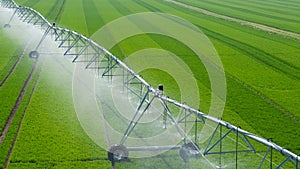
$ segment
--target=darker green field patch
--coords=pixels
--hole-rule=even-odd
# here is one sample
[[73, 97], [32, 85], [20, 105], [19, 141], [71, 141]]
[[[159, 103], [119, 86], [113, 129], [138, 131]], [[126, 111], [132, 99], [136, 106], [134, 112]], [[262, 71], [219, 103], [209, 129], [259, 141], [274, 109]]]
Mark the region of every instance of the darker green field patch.
[[90, 36], [95, 32], [101, 27], [105, 24], [103, 20], [101, 15], [99, 15], [98, 10], [95, 5], [94, 2], [94, 0], [83, 0], [82, 2], [85, 16], [86, 22], [86, 23], [88, 30], [89, 35], [87, 36]]
[[296, 67], [281, 59], [276, 57], [275, 55], [269, 54], [259, 49], [247, 44], [235, 40], [229, 37], [227, 37], [218, 33], [210, 31], [203, 27], [200, 28], [205, 32], [205, 33], [211, 37], [212, 37], [223, 43], [228, 45], [237, 50], [258, 61], [259, 62], [264, 64], [269, 67], [286, 75], [294, 79], [299, 80], [300, 80], [300, 70]]
[[154, 6], [146, 2], [149, 2], [147, 1], [145, 2], [140, 0], [134, 0], [134, 2], [147, 9], [152, 12], [163, 12], [158, 8], [157, 8]]

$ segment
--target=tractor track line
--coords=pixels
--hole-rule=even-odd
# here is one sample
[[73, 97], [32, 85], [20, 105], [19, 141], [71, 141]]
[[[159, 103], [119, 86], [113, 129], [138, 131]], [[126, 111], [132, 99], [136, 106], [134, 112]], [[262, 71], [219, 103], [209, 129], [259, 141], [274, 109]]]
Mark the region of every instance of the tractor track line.
[[[21, 127], [26, 113], [30, 102], [38, 82], [40, 77], [41, 71], [42, 66], [39, 71], [38, 76], [34, 83], [34, 85], [32, 89], [29, 97], [24, 110], [23, 113], [23, 114], [19, 123], [17, 131], [13, 140], [13, 142], [8, 153], [4, 164], [4, 168], [2, 169], [6, 169], [9, 163], [11, 155], [15, 145], [17, 138], [18, 138]], [[37, 58], [33, 66], [32, 71], [29, 76], [28, 78], [31, 79], [31, 78], [34, 73], [37, 66], [38, 60]]]
[[[263, 52], [268, 55], [269, 55], [275, 59], [290, 67], [294, 69], [299, 69], [298, 67], [290, 64], [283, 60], [279, 58], [274, 56], [276, 54], [288, 54], [286, 53], [271, 53]], [[134, 1], [144, 7], [147, 6], [147, 9], [153, 12], [162, 12], [159, 9], [155, 8], [150, 5], [145, 3], [146, 2], [135, 0]], [[300, 49], [299, 45], [297, 46], [292, 46], [288, 44], [284, 43], [280, 41], [274, 40], [265, 36], [257, 35], [256, 36], [273, 41], [277, 43], [283, 44], [288, 46], [291, 47], [295, 48]], [[200, 28], [202, 29], [200, 30], [204, 30], [211, 31], [207, 29], [205, 29], [205, 28], [199, 25], [195, 25]], [[237, 30], [243, 31], [245, 31], [240, 28]], [[297, 52], [293, 53], [295, 54], [299, 53]], [[250, 45], [244, 44], [248, 46]], [[233, 28], [236, 29], [238, 28]], [[212, 32], [215, 33], [217, 32]]]
[[138, 0], [133, 0], [133, 1], [142, 7], [146, 8], [147, 9], [152, 12], [163, 12], [161, 10], [157, 8], [152, 5], [142, 1]]
[[38, 60], [36, 59], [31, 71], [26, 80], [22, 88], [18, 97], [12, 110], [11, 111], [10, 116], [9, 116], [3, 129], [0, 138], [0, 144], [2, 144], [2, 143], [5, 138], [10, 126], [15, 115], [18, 110], [19, 107], [23, 99], [23, 97], [30, 81], [35, 71], [37, 66]]
[[[289, 117], [294, 121], [300, 124], [300, 119], [294, 115], [289, 111], [283, 107], [275, 101], [268, 97], [266, 95], [254, 88], [250, 85], [243, 82], [236, 77], [232, 75], [233, 74], [227, 72], [226, 74], [229, 78], [243, 86], [246, 90], [247, 89], [277, 109], [282, 112]], [[263, 61], [254, 56], [251, 52], [246, 52], [249, 57], [259, 62], [268, 66], [278, 72], [285, 74], [285, 75], [289, 75], [289, 77], [294, 78], [297, 80], [299, 80], [299, 78], [293, 76], [285, 72], [283, 72], [278, 69], [270, 64]], [[242, 50], [233, 44], [229, 42], [222, 40], [218, 37], [214, 35], [210, 34], [213, 38], [218, 40], [230, 46], [239, 49], [237, 50], [241, 52], [244, 50]], [[262, 52], [264, 54], [269, 55], [268, 53]], [[201, 29], [207, 30], [205, 29], [201, 27]], [[215, 32], [211, 32], [214, 34], [215, 34]], [[209, 31], [208, 29], [207, 31]]]
[[28, 160], [19, 160], [10, 162], [10, 163], [17, 164], [36, 163], [34, 164], [43, 163], [51, 163], [53, 162], [58, 163], [73, 162], [93, 162], [98, 161], [109, 160], [106, 158], [81, 158], [83, 159], [67, 160], [40, 160], [36, 161]]
[[50, 10], [50, 12], [49, 10], [47, 14], [45, 14], [45, 18], [47, 18], [51, 17], [51, 16], [55, 10], [59, 2], [59, 0], [56, 0], [54, 4], [52, 6]]
[[55, 23], [59, 18], [62, 12], [65, 5], [66, 0], [64, 0], [60, 8], [58, 13], [55, 18], [53, 22]]
[[267, 103], [271, 105], [278, 110], [282, 112], [292, 120], [299, 124], [300, 124], [300, 119], [297, 118], [297, 117], [287, 110], [271, 99], [266, 96], [262, 93], [251, 86], [243, 82], [234, 76], [228, 73], [226, 75], [231, 79], [235, 81], [241, 85], [245, 88], [247, 89], [258, 96], [262, 99]]
[[165, 0], [166, 2], [174, 4], [181, 7], [195, 11], [205, 15], [210, 16], [228, 21], [237, 23], [243, 26], [246, 26], [251, 28], [260, 30], [271, 33], [279, 35], [283, 37], [293, 39], [299, 41], [300, 41], [300, 34], [293, 32], [277, 28], [261, 24], [244, 20], [228, 16], [216, 13], [202, 8], [190, 5], [174, 0]]
[[4, 85], [14, 71], [21, 59], [23, 57], [28, 46], [29, 45], [27, 45], [20, 54], [16, 61], [8, 73], [5, 77], [1, 82], [0, 84], [0, 88]]
[[[254, 93], [261, 98], [266, 102], [270, 104], [277, 109], [282, 112], [289, 117], [294, 121], [300, 124], [300, 119], [297, 118], [297, 117], [287, 110], [274, 101], [252, 87], [251, 87], [247, 84], [246, 84], [235, 77], [231, 75], [229, 75], [229, 77], [240, 84], [247, 89]], [[165, 0], [168, 1], [176, 2], [177, 1], [169, 0]], [[277, 70], [278, 69], [274, 68], [271, 64], [272, 68], [273, 68]], [[122, 50], [123, 55], [125, 56], [125, 55]], [[261, 63], [265, 64], [267, 63], [263, 62]], [[266, 64], [269, 66], [271, 65]], [[283, 62], [280, 60], [279, 60], [279, 61]], [[287, 63], [282, 63], [285, 64]], [[290, 66], [292, 65], [287, 65]]]

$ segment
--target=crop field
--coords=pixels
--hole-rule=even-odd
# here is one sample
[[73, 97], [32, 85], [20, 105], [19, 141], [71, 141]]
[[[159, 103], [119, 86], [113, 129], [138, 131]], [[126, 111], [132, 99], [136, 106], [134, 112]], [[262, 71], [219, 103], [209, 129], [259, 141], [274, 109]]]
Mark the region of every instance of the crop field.
[[[14, 0], [17, 4], [30, 7], [41, 13], [50, 23], [55, 22], [57, 26], [70, 29], [90, 38], [101, 45], [102, 39], [98, 39], [95, 33], [109, 23], [121, 17], [144, 12], [158, 12], [170, 14], [182, 18], [198, 27], [209, 39], [214, 46], [221, 59], [224, 68], [226, 79], [226, 98], [224, 111], [222, 117], [216, 117], [240, 127], [245, 130], [267, 139], [271, 138], [273, 142], [296, 154], [300, 154], [300, 12], [300, 0], [271, 0], [265, 1], [253, 0], [249, 1], [235, 0], [101, 0]], [[72, 85], [74, 67], [70, 59], [61, 55], [42, 54], [38, 61], [28, 57], [31, 46], [29, 42], [20, 41], [18, 36], [13, 36], [8, 32], [16, 26], [12, 24], [12, 28], [7, 29], [0, 25], [0, 133], [5, 133], [5, 137], [0, 138], [0, 168], [112, 168], [111, 163], [108, 159], [106, 151], [98, 145], [86, 134], [79, 121], [74, 107]], [[171, 37], [150, 33], [133, 36], [121, 41], [108, 50], [124, 62], [129, 57], [144, 49], [163, 49], [173, 53], [191, 70], [199, 89], [200, 99], [200, 107], [193, 107], [207, 114], [210, 110], [211, 100], [211, 82], [205, 66], [194, 52], [183, 43]], [[116, 168], [188, 168], [182, 161], [177, 151], [169, 151], [158, 156], [141, 159], [131, 159], [116, 163]], [[152, 86], [164, 85], [164, 94], [171, 98], [183, 102], [180, 88], [173, 76], [162, 70], [150, 68], [137, 72]], [[6, 23], [11, 15], [0, 7], [0, 24]], [[274, 163], [279, 164], [282, 160], [279, 153], [274, 152]], [[228, 163], [228, 168], [236, 168], [229, 159], [222, 159]], [[171, 67], [173, 62], [166, 60], [160, 60], [163, 64]], [[138, 65], [131, 65], [129, 61], [127, 66], [138, 69]], [[123, 122], [116, 119], [116, 126], [121, 126]], [[263, 156], [266, 150], [262, 147], [259, 155]], [[246, 162], [241, 168], [253, 167]], [[36, 44], [40, 40], [32, 38], [32, 43]], [[183, 90], [188, 91], [189, 82]], [[114, 114], [109, 114], [108, 118], [114, 118]], [[43, 49], [47, 50], [47, 45], [42, 45]], [[198, 168], [192, 163], [191, 168]]]

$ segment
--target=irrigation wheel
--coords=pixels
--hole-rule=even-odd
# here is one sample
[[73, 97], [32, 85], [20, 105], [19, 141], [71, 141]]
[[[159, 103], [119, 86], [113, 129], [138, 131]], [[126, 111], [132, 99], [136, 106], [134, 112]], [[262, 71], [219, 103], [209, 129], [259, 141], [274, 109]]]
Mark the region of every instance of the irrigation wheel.
[[128, 158], [129, 153], [127, 148], [123, 145], [113, 145], [109, 150], [108, 155], [108, 159], [111, 161], [120, 161]]
[[188, 162], [190, 158], [193, 158], [200, 157], [200, 150], [197, 144], [193, 142], [188, 142], [190, 143], [186, 143], [182, 145], [179, 151], [179, 154], [182, 159], [186, 162]]
[[39, 56], [39, 55], [38, 51], [32, 51], [29, 53], [29, 57], [32, 58], [38, 58]]
[[4, 24], [4, 26], [2, 27], [6, 28], [10, 28], [12, 26], [9, 24]]

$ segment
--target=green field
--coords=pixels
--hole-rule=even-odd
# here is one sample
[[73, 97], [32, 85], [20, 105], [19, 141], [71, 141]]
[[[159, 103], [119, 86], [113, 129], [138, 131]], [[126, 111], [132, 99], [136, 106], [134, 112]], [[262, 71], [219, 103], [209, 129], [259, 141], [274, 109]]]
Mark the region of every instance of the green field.
[[[59, 16], [57, 16], [63, 2], [62, 0], [49, 1], [43, 0], [15, 0], [19, 4], [34, 8], [52, 22], [56, 19], [56, 25], [74, 30], [88, 37], [92, 36], [96, 31], [106, 24], [120, 17], [141, 12], [161, 12], [170, 14], [183, 18], [195, 25], [206, 34], [215, 47], [222, 61], [226, 75], [227, 91], [226, 104], [222, 119], [253, 133], [265, 138], [270, 138], [277, 144], [297, 154], [300, 154], [300, 82], [300, 42], [295, 40], [214, 17], [162, 0], [66, 0]], [[29, 83], [22, 101], [4, 141], [0, 146], [0, 169], [3, 166], [23, 115], [25, 115], [10, 158], [8, 168], [111, 168], [110, 163], [107, 159], [107, 152], [97, 145], [89, 138], [81, 127], [74, 109], [72, 95], [72, 70], [65, 66], [72, 63], [62, 57], [54, 57], [40, 61], [36, 70]], [[300, 1], [294, 0], [281, 1], [277, 0], [261, 1], [255, 0], [247, 1], [233, 0], [219, 1], [179, 0], [180, 2], [224, 15], [300, 34]], [[140, 50], [148, 48], [157, 48], [166, 49], [175, 54], [188, 65], [194, 76], [199, 87], [200, 99], [200, 107], [195, 107], [205, 113], [209, 112], [211, 86], [206, 69], [194, 52], [176, 40], [165, 36], [150, 34], [144, 34], [131, 37], [122, 41], [110, 50], [118, 58], [123, 59]], [[2, 130], [34, 62], [27, 57], [30, 50], [26, 50], [15, 70], [0, 90], [0, 132]], [[4, 79], [24, 48], [22, 44], [14, 43], [14, 39], [8, 36], [5, 29], [1, 26], [0, 31], [0, 82]], [[115, 164], [117, 168], [184, 168], [184, 164], [177, 162], [181, 157], [166, 153], [159, 158], [154, 157], [145, 160], [133, 159], [127, 162]], [[180, 101], [180, 92], [171, 76], [158, 69], [150, 69], [140, 72], [144, 79], [153, 86], [163, 83], [165, 87], [165, 95]]]
[[248, 1], [230, 0], [222, 1], [218, 0], [212, 1], [204, 0], [206, 1], [186, 0], [179, 0], [180, 2], [212, 11], [220, 14], [224, 14], [224, 15], [249, 21], [263, 24], [281, 29], [299, 33], [299, 18], [300, 14], [298, 10], [299, 8], [299, 3], [296, 1], [287, 1], [283, 2], [277, 1]]

